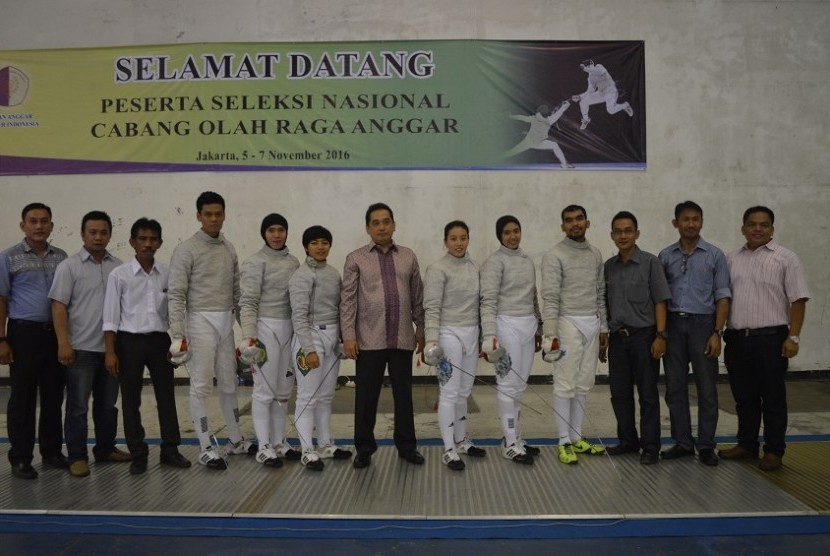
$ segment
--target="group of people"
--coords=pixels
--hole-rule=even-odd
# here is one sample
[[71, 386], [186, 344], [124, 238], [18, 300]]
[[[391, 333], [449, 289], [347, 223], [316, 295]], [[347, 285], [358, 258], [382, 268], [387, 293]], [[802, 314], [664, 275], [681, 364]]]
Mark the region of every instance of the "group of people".
[[[541, 451], [524, 440], [521, 429], [522, 402], [536, 351], [553, 364], [553, 414], [558, 436], [558, 460], [573, 465], [581, 455], [638, 453], [643, 464], [696, 455], [707, 466], [724, 459], [758, 458], [760, 425], [763, 418], [765, 443], [760, 468], [771, 471], [781, 466], [787, 420], [785, 377], [788, 359], [796, 355], [808, 292], [799, 257], [772, 240], [774, 212], [762, 206], [746, 209], [742, 229], [747, 244], [727, 255], [702, 239], [703, 210], [690, 200], [676, 206], [673, 223], [681, 237], [657, 256], [639, 250], [637, 217], [624, 210], [611, 219], [611, 237], [619, 252], [606, 261], [585, 236], [590, 226], [584, 206], [568, 205], [561, 213], [562, 240], [542, 257], [540, 292], [533, 260], [521, 250], [521, 223], [513, 215], [500, 216], [494, 229], [501, 246], [478, 267], [468, 256], [470, 232], [464, 221], [454, 220], [444, 228], [445, 255], [427, 267], [423, 280], [415, 252], [395, 242], [393, 209], [381, 202], [369, 206], [364, 219], [370, 242], [347, 255], [342, 275], [326, 262], [333, 242], [331, 231], [317, 224], [302, 232], [303, 262], [287, 249], [288, 220], [275, 212], [264, 217], [260, 229], [264, 246], [240, 265], [233, 245], [222, 234], [226, 203], [218, 193], [204, 192], [195, 202], [200, 230], [175, 248], [169, 266], [154, 259], [163, 242], [160, 223], [143, 217], [133, 224], [129, 237], [136, 256], [125, 264], [107, 251], [113, 225], [108, 214], [95, 210], [82, 217], [82, 250], [70, 257], [47, 241], [53, 228], [51, 208], [38, 202], [22, 210], [23, 240], [0, 254], [0, 364], [10, 365], [9, 459], [14, 477], [36, 479], [32, 461], [36, 436], [44, 466], [67, 469], [72, 476], [88, 476], [87, 415], [91, 395], [96, 463], [130, 462], [130, 474], [146, 473], [149, 453], [140, 413], [144, 367], [149, 370], [158, 407], [161, 464], [186, 469], [192, 463], [177, 450], [181, 442], [174, 392], [174, 365], [185, 367], [190, 381], [189, 410], [199, 442], [198, 462], [210, 469], [226, 469], [228, 455], [251, 454], [265, 467], [281, 467], [284, 460], [299, 460], [308, 470], [322, 471], [325, 459], [351, 459], [352, 452], [335, 444], [331, 434], [332, 404], [341, 358], [355, 359], [354, 468], [368, 467], [377, 448], [374, 432], [380, 391], [388, 371], [394, 402], [394, 444], [400, 457], [413, 465], [425, 463], [417, 448], [412, 397], [413, 354], [435, 368], [440, 386], [438, 421], [444, 448], [442, 461], [450, 470], [464, 470], [464, 457], [485, 457], [467, 432], [467, 406], [480, 356], [494, 365], [503, 458], [530, 465]], [[609, 381], [619, 443], [605, 450], [582, 435], [587, 395], [593, 386], [598, 362], [609, 361]], [[738, 445], [716, 454], [714, 438], [718, 414], [716, 382], [722, 337], [726, 344], [724, 356], [739, 419]], [[254, 382], [251, 409], [256, 444], [241, 434], [237, 396], [237, 359], [251, 368]], [[663, 358], [673, 447], [660, 452], [659, 359]], [[207, 407], [215, 379], [228, 438], [222, 447], [210, 432]], [[697, 438], [693, 438], [686, 378], [691, 365], [699, 404]], [[288, 443], [288, 405], [296, 384], [294, 425], [300, 447]], [[120, 387], [127, 453], [115, 447]], [[241, 326], [242, 341], [234, 342], [234, 320]], [[635, 388], [639, 399], [640, 433], [636, 424]], [[60, 419], [65, 391], [67, 412]]]

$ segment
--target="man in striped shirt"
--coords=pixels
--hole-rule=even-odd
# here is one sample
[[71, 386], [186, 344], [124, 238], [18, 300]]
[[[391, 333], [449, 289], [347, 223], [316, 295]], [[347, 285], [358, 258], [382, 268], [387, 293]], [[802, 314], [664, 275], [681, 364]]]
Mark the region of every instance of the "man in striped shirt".
[[725, 335], [726, 346], [724, 355], [738, 418], [737, 446], [720, 452], [721, 459], [758, 459], [758, 437], [762, 418], [764, 425], [764, 454], [759, 463], [761, 470], [772, 471], [780, 468], [785, 450], [785, 434], [788, 420], [785, 377], [789, 359], [798, 354], [800, 334], [809, 297], [803, 266], [797, 255], [773, 241], [774, 213], [768, 207], [756, 206], [745, 210], [742, 229], [747, 244], [728, 254], [727, 260], [732, 282], [733, 298]]
[[358, 469], [370, 466], [372, 453], [377, 449], [374, 432], [378, 402], [385, 370], [388, 366], [395, 406], [394, 441], [400, 457], [416, 465], [424, 464], [424, 457], [417, 451], [411, 386], [413, 350], [423, 351], [424, 335], [423, 287], [418, 262], [414, 252], [393, 242], [395, 223], [392, 209], [381, 202], [370, 206], [366, 213], [366, 230], [371, 239], [370, 243], [350, 253], [346, 259], [343, 275], [340, 308], [341, 331], [345, 354], [356, 361], [355, 428], [355, 445], [357, 454], [352, 465]]

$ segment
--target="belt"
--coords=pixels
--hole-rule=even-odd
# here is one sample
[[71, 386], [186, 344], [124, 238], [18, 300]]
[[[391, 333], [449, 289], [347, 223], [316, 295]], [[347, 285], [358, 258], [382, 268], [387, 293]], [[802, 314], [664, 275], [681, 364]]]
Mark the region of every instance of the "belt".
[[745, 329], [727, 329], [725, 333], [727, 334], [745, 337], [754, 336], [765, 336], [786, 333], [790, 328], [786, 325], [779, 325], [779, 326]]
[[705, 317], [709, 317], [713, 315], [709, 314], [698, 314], [686, 312], [671, 312], [670, 314], [678, 317], [685, 318]]
[[9, 323], [22, 328], [36, 329], [46, 331], [54, 331], [54, 327], [52, 322], [48, 321], [44, 322], [37, 321], [33, 321], [21, 319], [9, 319]]
[[631, 337], [631, 336], [640, 332], [644, 330], [649, 330], [655, 327], [644, 327], [638, 328], [622, 327], [613, 332], [612, 330], [612, 334], [618, 334], [627, 337]]

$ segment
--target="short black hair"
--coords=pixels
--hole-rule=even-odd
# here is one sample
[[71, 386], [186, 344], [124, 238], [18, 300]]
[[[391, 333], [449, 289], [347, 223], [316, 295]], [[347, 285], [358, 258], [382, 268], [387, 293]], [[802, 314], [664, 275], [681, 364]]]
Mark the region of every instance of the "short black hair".
[[217, 193], [211, 191], [207, 191], [200, 194], [196, 201], [197, 212], [201, 213], [203, 206], [209, 204], [220, 204], [224, 212], [225, 208], [225, 201], [223, 197]]
[[450, 231], [451, 230], [456, 227], [460, 227], [465, 230], [465, 231], [469, 236], [469, 229], [468, 225], [464, 222], [460, 220], [454, 220], [445, 225], [444, 230], [444, 240], [446, 240]]
[[674, 212], [675, 219], [678, 219], [681, 213], [686, 210], [689, 210], [697, 212], [703, 217], [703, 211], [701, 207], [696, 203], [690, 200], [687, 200], [676, 205]]
[[82, 221], [82, 225], [81, 229], [82, 235], [85, 231], [85, 226], [88, 221], [93, 220], [99, 220], [107, 222], [110, 233], [112, 232], [112, 221], [110, 217], [106, 212], [102, 211], [95, 210], [89, 212], [83, 216]]
[[618, 220], [625, 219], [629, 219], [633, 222], [635, 230], [639, 229], [638, 228], [638, 223], [637, 219], [634, 214], [628, 211], [620, 211], [612, 218], [611, 225], [613, 231], [614, 223]]
[[380, 210], [387, 210], [393, 222], [394, 222], [394, 215], [392, 210], [387, 204], [380, 202], [374, 203], [369, 206], [366, 212], [365, 219], [367, 227], [370, 223], [371, 213]]
[[303, 247], [307, 249], [308, 244], [315, 240], [322, 239], [327, 240], [331, 246], [333, 243], [333, 237], [330, 231], [321, 225], [315, 225], [308, 228], [303, 232], [302, 239]]
[[22, 209], [21, 216], [21, 221], [25, 221], [27, 213], [33, 210], [46, 210], [51, 220], [52, 216], [52, 211], [50, 207], [45, 204], [38, 202], [28, 204]]
[[585, 208], [579, 205], [572, 204], [567, 206], [562, 210], [561, 215], [561, 219], [564, 224], [565, 213], [570, 212], [581, 211], [587, 220], [587, 212]]
[[162, 239], [162, 227], [158, 221], [144, 217], [141, 217], [133, 223], [130, 233], [130, 238], [134, 240], [137, 239], [138, 233], [141, 230], [150, 230], [157, 233], [159, 239]]
[[767, 214], [770, 218], [771, 224], [774, 224], [775, 217], [773, 211], [769, 208], [765, 206], [757, 205], [759, 206], [754, 206], [747, 209], [746, 210], [743, 215], [743, 224], [747, 224], [746, 223], [750, 215], [757, 212], [762, 212]]

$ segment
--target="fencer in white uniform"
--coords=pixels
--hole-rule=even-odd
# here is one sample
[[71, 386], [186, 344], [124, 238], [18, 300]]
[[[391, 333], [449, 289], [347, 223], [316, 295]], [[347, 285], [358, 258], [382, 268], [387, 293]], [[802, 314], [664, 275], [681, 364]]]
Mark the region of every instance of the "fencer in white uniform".
[[[502, 451], [504, 457], [518, 463], [532, 464], [534, 455], [539, 455], [539, 449], [528, 445], [521, 437], [520, 422], [522, 399], [533, 362], [534, 352], [539, 350], [541, 345], [540, 314], [537, 296], [535, 264], [519, 247], [521, 239], [521, 225], [514, 216], [507, 215], [499, 218], [496, 223], [496, 233], [501, 245], [482, 265], [480, 273], [480, 309], [482, 333], [482, 351], [489, 360], [496, 365], [497, 395], [499, 415], [503, 433]], [[509, 357], [509, 364], [500, 365], [495, 359], [505, 349]]]
[[240, 305], [242, 337], [238, 352], [244, 356], [246, 351], [255, 351], [251, 346], [258, 340], [264, 347], [266, 361], [253, 364], [252, 420], [259, 444], [256, 460], [266, 466], [277, 467], [282, 465], [281, 459], [300, 460], [300, 453], [287, 442], [286, 433], [289, 400], [293, 392], [294, 382], [291, 359], [291, 341], [293, 333], [288, 287], [290, 277], [299, 266], [299, 261], [291, 254], [286, 246], [288, 223], [282, 215], [273, 212], [264, 218], [260, 229], [265, 245], [242, 264], [241, 271], [241, 296]]
[[561, 117], [570, 106], [569, 101], [563, 101], [552, 112], [548, 105], [540, 105], [534, 115], [511, 115], [509, 118], [531, 124], [524, 138], [516, 145], [504, 153], [505, 159], [530, 149], [552, 151], [563, 168], [573, 168], [573, 165], [569, 164], [559, 144], [550, 137], [550, 129]]
[[580, 63], [580, 68], [588, 74], [588, 85], [586, 91], [573, 97], [572, 100], [579, 103], [582, 116], [581, 129], [586, 129], [591, 120], [589, 116], [589, 109], [590, 105], [605, 103], [607, 112], [612, 115], [624, 110], [629, 117], [633, 116], [634, 110], [628, 102], [617, 103], [619, 92], [614, 80], [603, 65], [595, 63], [591, 60], [586, 60]]
[[171, 258], [168, 291], [169, 320], [171, 340], [170, 354], [173, 364], [186, 364], [190, 381], [190, 394], [189, 399], [191, 416], [200, 444], [199, 462], [211, 469], [226, 469], [226, 462], [212, 446], [208, 423], [206, 400], [212, 394], [214, 375], [217, 381], [220, 405], [226, 422], [229, 439], [225, 454], [246, 454], [252, 445], [240, 434], [238, 405], [236, 397], [237, 379], [233, 332], [234, 312], [239, 303], [240, 293], [238, 259], [233, 245], [225, 239], [221, 231], [225, 218], [225, 201], [218, 193], [204, 192], [197, 199], [197, 217], [202, 229], [177, 246]]
[[[319, 471], [325, 467], [322, 459], [350, 459], [351, 452], [337, 446], [331, 436], [332, 401], [335, 393], [342, 351], [339, 330], [339, 304], [342, 281], [339, 272], [326, 262], [332, 243], [332, 234], [324, 227], [317, 225], [304, 230], [302, 241], [307, 256], [305, 261], [294, 273], [289, 282], [289, 289], [293, 324], [295, 334], [292, 343], [292, 353], [295, 363], [297, 386], [297, 395], [295, 407], [295, 424], [301, 445], [302, 454], [301, 462], [307, 469]], [[318, 450], [314, 450], [313, 437], [316, 428]]]
[[462, 470], [466, 467], [458, 454], [465, 454], [474, 457], [484, 457], [487, 451], [474, 445], [466, 431], [468, 399], [472, 391], [480, 352], [479, 343], [480, 324], [479, 313], [479, 279], [478, 268], [468, 255], [469, 229], [464, 222], [456, 220], [446, 224], [444, 231], [444, 243], [448, 253], [427, 268], [424, 281], [425, 336], [424, 362], [437, 367], [440, 389], [438, 408], [439, 425], [444, 445], [443, 462], [452, 470]]

